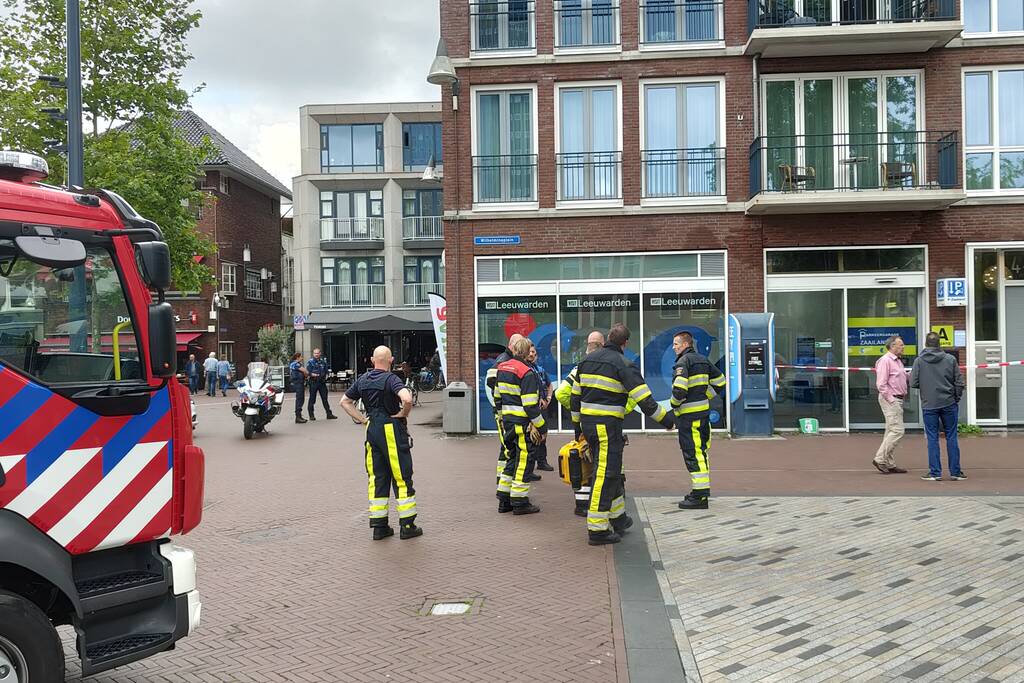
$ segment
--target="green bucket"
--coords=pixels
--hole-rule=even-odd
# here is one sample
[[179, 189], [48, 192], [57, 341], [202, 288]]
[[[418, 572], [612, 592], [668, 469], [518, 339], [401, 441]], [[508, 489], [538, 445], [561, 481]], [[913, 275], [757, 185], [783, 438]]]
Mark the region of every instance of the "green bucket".
[[819, 434], [819, 424], [817, 418], [799, 418], [799, 427], [800, 433], [807, 434]]

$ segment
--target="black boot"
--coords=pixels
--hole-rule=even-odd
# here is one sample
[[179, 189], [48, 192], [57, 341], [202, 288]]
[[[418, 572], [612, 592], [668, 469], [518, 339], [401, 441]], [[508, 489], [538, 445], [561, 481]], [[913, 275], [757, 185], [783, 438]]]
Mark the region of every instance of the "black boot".
[[302, 424], [307, 422], [307, 420], [300, 415], [296, 415], [295, 422], [298, 424]]
[[588, 517], [589, 503], [585, 502], [580, 502], [575, 505], [574, 515], [581, 517]]
[[375, 541], [383, 539], [394, 535], [394, 531], [392, 527], [388, 526], [383, 526], [379, 527], [373, 527], [372, 532], [372, 537]]
[[709, 509], [709, 494], [705, 492], [700, 493], [692, 492], [678, 503], [678, 507], [685, 510], [690, 509], [690, 510]]
[[539, 459], [536, 465], [536, 469], [544, 471], [554, 471], [554, 468], [550, 465], [546, 459]]
[[513, 515], [524, 515], [536, 513], [542, 511], [539, 507], [530, 503], [529, 499], [527, 498], [512, 503], [512, 509]]
[[334, 420], [338, 419], [338, 416], [332, 413], [328, 413], [326, 417], [327, 420]]
[[542, 476], [535, 474], [529, 473], [524, 475], [524, 482], [528, 482], [527, 483], [541, 480]]
[[513, 511], [513, 507], [508, 494], [498, 493], [498, 513], [505, 513]]
[[634, 520], [626, 514], [624, 514], [619, 517], [611, 520], [611, 525], [615, 532], [622, 536], [629, 528], [633, 526]]
[[617, 543], [621, 541], [621, 537], [613, 528], [605, 531], [588, 531], [588, 544], [593, 546]]
[[313, 413], [309, 413], [309, 417], [308, 420], [311, 421], [316, 421], [316, 419], [317, 419]]
[[400, 528], [400, 539], [410, 539], [423, 535], [423, 531], [422, 527], [417, 526], [413, 523], [403, 524]]

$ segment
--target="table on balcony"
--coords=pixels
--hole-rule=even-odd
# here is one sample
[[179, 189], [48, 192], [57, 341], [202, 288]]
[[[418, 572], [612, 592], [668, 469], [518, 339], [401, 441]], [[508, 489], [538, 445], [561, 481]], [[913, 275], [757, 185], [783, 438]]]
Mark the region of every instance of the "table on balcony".
[[868, 157], [860, 156], [853, 156], [841, 159], [839, 163], [849, 167], [850, 175], [851, 178], [850, 189], [856, 190], [860, 189], [858, 181], [858, 171], [860, 164], [865, 163], [870, 160]]

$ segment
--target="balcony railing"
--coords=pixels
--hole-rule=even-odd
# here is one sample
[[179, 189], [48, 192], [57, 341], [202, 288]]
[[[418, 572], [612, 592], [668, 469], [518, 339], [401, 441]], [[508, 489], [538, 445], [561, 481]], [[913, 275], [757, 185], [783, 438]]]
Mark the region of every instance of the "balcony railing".
[[921, 131], [862, 133], [762, 137], [755, 139], [750, 148], [750, 197], [763, 192], [795, 192], [934, 189], [952, 189], [961, 187], [958, 178], [958, 138], [956, 132]]
[[897, 23], [905, 22], [950, 21], [958, 20], [955, 0], [748, 0], [748, 21], [750, 30], [762, 28]]
[[533, 154], [474, 156], [472, 162], [473, 166], [475, 203], [507, 203], [536, 201], [536, 177], [537, 155]]
[[406, 306], [424, 306], [429, 305], [429, 301], [428, 294], [432, 292], [445, 295], [445, 282], [437, 282], [435, 283], [406, 283], [404, 286], [404, 301]]
[[704, 148], [644, 150], [641, 152], [643, 171], [643, 198], [654, 198], [714, 197], [725, 195], [725, 148], [708, 147]]
[[470, 4], [470, 13], [472, 40], [472, 51], [477, 52], [531, 49], [535, 47], [534, 32], [534, 20], [535, 4], [534, 0], [502, 0], [498, 1], [474, 0]]
[[713, 2], [705, 0], [646, 0], [639, 5], [641, 22], [640, 45], [644, 46], [722, 41], [722, 14], [723, 2]]
[[443, 218], [440, 216], [407, 216], [403, 218], [403, 240], [440, 240], [444, 238], [443, 223]]
[[622, 155], [621, 151], [606, 151], [602, 152], [580, 152], [556, 154], [556, 163], [558, 178], [558, 200], [563, 201], [614, 200], [622, 198], [620, 180]]
[[386, 285], [380, 284], [351, 284], [347, 285], [321, 285], [321, 308], [373, 308], [386, 306]]
[[618, 0], [555, 0], [554, 10], [556, 26], [555, 37], [555, 47], [561, 49], [596, 47], [611, 47], [619, 44], [619, 22], [620, 12]]
[[384, 240], [384, 219], [379, 217], [365, 217], [363, 218], [320, 218], [321, 241], [357, 241]]

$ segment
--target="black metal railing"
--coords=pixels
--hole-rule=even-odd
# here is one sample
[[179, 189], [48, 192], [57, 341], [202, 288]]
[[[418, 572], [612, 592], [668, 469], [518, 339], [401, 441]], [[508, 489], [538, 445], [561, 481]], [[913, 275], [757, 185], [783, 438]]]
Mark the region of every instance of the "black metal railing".
[[750, 31], [759, 28], [869, 24], [936, 21], [949, 21], [958, 19], [955, 0], [801, 0], [748, 0], [748, 22]]
[[644, 0], [639, 6], [641, 22], [640, 45], [676, 44], [681, 43], [717, 41], [722, 40], [722, 14], [723, 2], [715, 2], [704, 0]]
[[563, 201], [612, 200], [622, 198], [620, 178], [622, 159], [622, 151], [603, 151], [599, 152], [579, 152], [556, 154], [556, 166], [558, 178], [558, 200]]
[[537, 154], [519, 154], [517, 155], [497, 155], [475, 156], [472, 159], [474, 184], [474, 202], [479, 203], [504, 203], [536, 201], [536, 184]]
[[555, 20], [555, 48], [604, 47], [619, 45], [619, 25], [620, 11], [619, 0], [555, 0], [554, 10]]
[[641, 161], [643, 172], [643, 198], [656, 198], [709, 197], [725, 195], [725, 148], [708, 147], [704, 148], [641, 150]]
[[534, 26], [535, 0], [503, 0], [497, 1], [475, 0], [470, 3], [470, 14], [473, 51], [493, 51], [527, 49], [535, 47]]
[[845, 191], [874, 190], [945, 189], [962, 187], [958, 177], [958, 136], [956, 132], [934, 131], [905, 131], [876, 133], [843, 133], [812, 135], [762, 137], [755, 139], [750, 148], [750, 197], [765, 192]]

